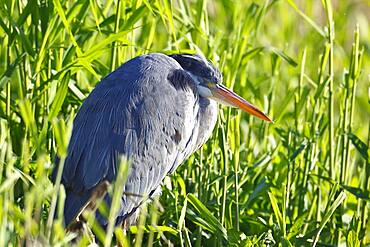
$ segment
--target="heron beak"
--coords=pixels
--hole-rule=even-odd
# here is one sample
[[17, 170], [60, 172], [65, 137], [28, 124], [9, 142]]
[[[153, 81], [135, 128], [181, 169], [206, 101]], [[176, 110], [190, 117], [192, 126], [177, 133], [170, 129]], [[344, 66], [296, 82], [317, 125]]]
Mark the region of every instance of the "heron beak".
[[220, 84], [216, 84], [216, 86], [211, 88], [210, 89], [212, 93], [212, 97], [210, 98], [213, 98], [221, 103], [232, 106], [232, 107], [236, 107], [263, 120], [270, 122], [274, 122], [271, 119], [256, 107], [235, 93]]

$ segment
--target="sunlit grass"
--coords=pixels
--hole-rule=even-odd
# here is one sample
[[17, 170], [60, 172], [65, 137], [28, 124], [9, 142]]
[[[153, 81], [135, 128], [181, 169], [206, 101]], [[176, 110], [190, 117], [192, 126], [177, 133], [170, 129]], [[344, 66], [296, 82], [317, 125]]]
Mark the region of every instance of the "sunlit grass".
[[[370, 163], [370, 72], [369, 68], [370, 36], [369, 5], [364, 1], [253, 1], [121, 1], [24, 1], [8, 0], [0, 3], [0, 235], [1, 245], [28, 245], [85, 246], [96, 239], [107, 246], [115, 244], [153, 246], [172, 244], [176, 246], [270, 245], [277, 244], [284, 246], [323, 245], [335, 246], [342, 244], [357, 246], [370, 244], [370, 224], [368, 220]], [[233, 109], [221, 108], [217, 124], [211, 139], [170, 177], [165, 180], [161, 197], [146, 205], [138, 225], [125, 232], [120, 228], [108, 227], [109, 234], [105, 234], [94, 221], [93, 214], [86, 213], [87, 223], [79, 235], [64, 231], [62, 219], [65, 194], [63, 186], [53, 185], [49, 178], [56, 155], [65, 158], [74, 116], [80, 105], [99, 80], [129, 59], [140, 54], [152, 52], [172, 53], [179, 52], [201, 52], [223, 71], [224, 84], [263, 109], [276, 123], [268, 124]], [[126, 177], [123, 171], [116, 185], [107, 190], [113, 195], [118, 195]], [[113, 218], [117, 204], [106, 214]]]

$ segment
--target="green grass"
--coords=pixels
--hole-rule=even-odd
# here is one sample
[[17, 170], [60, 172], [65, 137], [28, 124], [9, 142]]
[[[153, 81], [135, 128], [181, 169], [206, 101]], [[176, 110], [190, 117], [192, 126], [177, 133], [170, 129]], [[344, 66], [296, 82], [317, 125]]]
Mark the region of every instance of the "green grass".
[[[77, 235], [64, 232], [62, 222], [64, 190], [62, 186], [52, 184], [49, 179], [56, 154], [65, 157], [73, 119], [80, 105], [99, 80], [130, 58], [147, 52], [201, 52], [223, 71], [224, 84], [263, 109], [274, 119], [275, 124], [268, 124], [239, 111], [222, 107], [212, 138], [171, 176], [165, 180], [162, 196], [146, 206], [137, 226], [124, 233], [121, 229], [107, 228], [111, 234], [104, 234], [95, 223], [92, 215], [86, 215], [88, 222], [76, 245], [84, 246], [91, 242], [94, 233], [106, 247], [118, 242], [124, 245], [147, 246], [173, 245], [178, 246], [268, 245], [291, 246], [335, 246], [342, 244], [357, 246], [370, 244], [369, 202], [370, 198], [370, 41], [370, 6], [367, 1], [300, 1], [296, 0], [266, 1], [184, 1], [180, 0], [104, 1], [85, 0], [69, 1], [31, 1], [3, 0], [0, 6], [0, 246], [8, 244], [15, 246], [40, 243], [44, 246], [69, 246]], [[110, 193], [119, 194], [125, 178], [124, 168], [117, 185], [109, 189]], [[110, 217], [114, 215], [115, 207], [111, 208]], [[58, 216], [55, 220], [52, 216], [54, 211]]]

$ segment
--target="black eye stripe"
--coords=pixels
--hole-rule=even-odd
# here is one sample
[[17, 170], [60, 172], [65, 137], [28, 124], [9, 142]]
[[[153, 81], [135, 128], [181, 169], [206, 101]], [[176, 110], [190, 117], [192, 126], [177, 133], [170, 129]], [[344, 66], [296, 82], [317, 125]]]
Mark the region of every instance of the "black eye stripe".
[[184, 70], [188, 71], [195, 75], [200, 77], [205, 78], [209, 81], [216, 83], [222, 82], [222, 78], [221, 74], [217, 68], [209, 61], [202, 57], [198, 55], [184, 54], [172, 54], [174, 55], [169, 55], [178, 62]]

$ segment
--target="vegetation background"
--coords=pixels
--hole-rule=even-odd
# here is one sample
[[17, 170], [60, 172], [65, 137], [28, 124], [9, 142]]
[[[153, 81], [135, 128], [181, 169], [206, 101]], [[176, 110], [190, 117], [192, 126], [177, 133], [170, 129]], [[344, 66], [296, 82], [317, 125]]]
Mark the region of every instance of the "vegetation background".
[[[0, 0], [0, 246], [49, 246], [86, 245], [92, 241], [92, 232], [107, 246], [115, 244], [143, 246], [240, 246], [304, 246], [308, 245], [335, 246], [341, 245], [362, 246], [370, 244], [369, 201], [370, 154], [369, 150], [370, 110], [370, 4], [368, 0], [334, 1], [263, 0], [247, 1], [215, 0], [211, 1], [159, 0], [116, 1], [72, 0]], [[132, 227], [125, 235], [121, 228], [109, 230], [115, 234], [103, 234], [90, 217], [80, 239], [74, 240], [77, 234], [64, 232], [61, 218], [64, 192], [62, 187], [52, 185], [49, 179], [56, 153], [64, 158], [74, 116], [87, 95], [101, 79], [130, 58], [148, 52], [198, 52], [210, 59], [222, 70], [225, 84], [263, 109], [275, 120], [275, 124], [268, 124], [233, 109], [221, 108], [217, 125], [209, 142], [178, 169], [175, 174], [165, 180], [162, 196], [146, 207], [137, 227]], [[113, 194], [119, 186], [109, 188]], [[51, 217], [56, 210], [58, 218]]]

